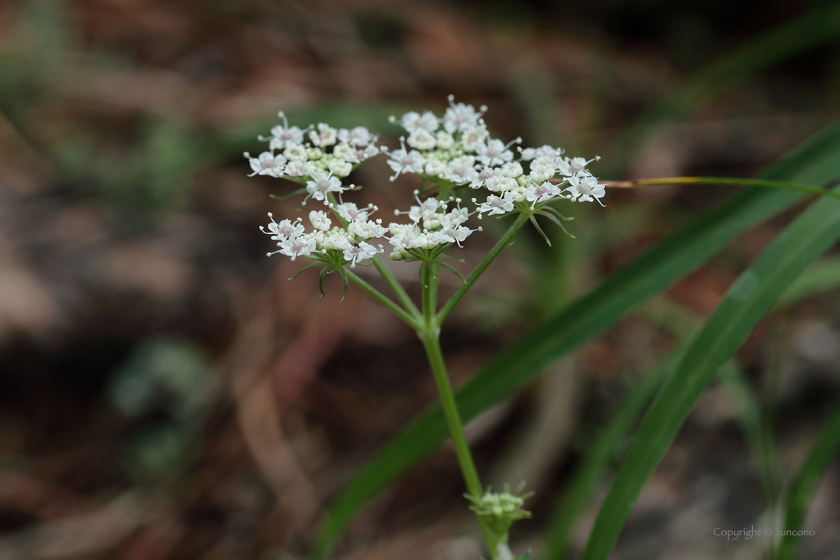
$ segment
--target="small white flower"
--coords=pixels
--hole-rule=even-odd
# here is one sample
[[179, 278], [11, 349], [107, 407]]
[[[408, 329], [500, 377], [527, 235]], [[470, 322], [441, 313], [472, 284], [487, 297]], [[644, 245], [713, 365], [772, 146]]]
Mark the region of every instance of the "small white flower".
[[418, 237], [422, 236], [423, 232], [414, 224], [409, 224], [389, 223], [389, 232], [391, 236], [388, 243], [397, 248], [402, 249], [414, 248], [418, 246], [416, 241]]
[[485, 188], [491, 192], [498, 192], [502, 193], [514, 190], [518, 185], [515, 179], [504, 176], [494, 175], [485, 182]]
[[332, 152], [332, 156], [337, 159], [346, 161], [352, 163], [358, 163], [360, 160], [358, 156], [359, 150], [354, 146], [348, 143], [343, 143], [336, 145]]
[[421, 219], [426, 220], [434, 219], [438, 209], [445, 205], [445, 203], [435, 198], [428, 198], [417, 206], [412, 206], [408, 213], [409, 217], [415, 224], [419, 223]]
[[524, 171], [520, 163], [518, 162], [512, 162], [504, 164], [500, 169], [500, 172], [503, 176], [513, 178], [515, 179], [523, 175]]
[[338, 178], [323, 172], [316, 172], [311, 174], [312, 180], [306, 182], [306, 190], [313, 199], [325, 201], [328, 193], [333, 192], [342, 192], [342, 187], [341, 182]]
[[290, 161], [306, 161], [307, 157], [306, 148], [302, 144], [292, 143], [287, 143], [283, 154], [286, 159]]
[[423, 172], [425, 163], [425, 159], [417, 150], [406, 151], [404, 146], [399, 150], [392, 151], [389, 155], [390, 157], [388, 164], [396, 173], [391, 179], [392, 181], [402, 173], [409, 172], [417, 174]]
[[440, 176], [446, 172], [447, 165], [443, 161], [436, 159], [429, 159], [426, 163], [424, 169], [425, 174], [429, 176]]
[[470, 215], [469, 211], [465, 208], [457, 207], [449, 212], [440, 216], [439, 221], [442, 227], [446, 228], [449, 227], [456, 227], [461, 225], [467, 221]]
[[328, 164], [328, 168], [331, 173], [336, 176], [341, 178], [346, 177], [352, 172], [352, 164], [346, 161], [338, 160], [333, 160]]
[[465, 226], [456, 226], [454, 227], [444, 227], [440, 232], [435, 232], [434, 236], [438, 244], [445, 243], [457, 243], [460, 248], [462, 242], [474, 231]]
[[360, 162], [370, 158], [384, 151], [384, 149], [374, 145], [375, 144], [371, 144], [362, 149], [357, 149], [356, 154], [356, 159]]
[[477, 174], [475, 167], [475, 158], [472, 156], [461, 156], [450, 161], [446, 168], [445, 178], [457, 184], [464, 184], [472, 182]]
[[284, 172], [285, 175], [291, 177], [299, 177], [307, 175], [307, 167], [305, 162], [299, 161], [290, 161], [286, 166]]
[[486, 182], [493, 177], [499, 172], [498, 168], [483, 167], [483, 168], [476, 169], [476, 173], [472, 181], [469, 186], [470, 188], [477, 189], [485, 186]]
[[434, 132], [439, 127], [439, 120], [432, 112], [428, 111], [424, 112], [421, 116], [418, 112], [411, 111], [403, 115], [400, 121], [401, 126], [408, 132], [411, 133], [418, 129], [423, 129], [429, 132]]
[[321, 242], [321, 247], [325, 250], [345, 250], [349, 245], [350, 241], [345, 230], [337, 228], [333, 228], [333, 229], [323, 234], [323, 238]]
[[570, 185], [566, 190], [570, 193], [572, 200], [583, 202], [597, 200], [603, 206], [600, 200], [605, 194], [605, 190], [604, 186], [598, 183], [597, 179], [593, 176], [587, 175], [582, 178], [576, 175], [569, 178], [568, 181]]
[[412, 247], [420, 249], [431, 249], [440, 244], [440, 241], [436, 237], [436, 235], [432, 232], [424, 232], [412, 238]]
[[485, 141], [489, 136], [485, 125], [481, 124], [478, 126], [467, 129], [462, 133], [461, 140], [461, 144], [464, 150], [468, 152], [475, 152], [483, 146]]
[[292, 238], [286, 240], [280, 244], [281, 249], [276, 252], [289, 256], [293, 262], [298, 256], [307, 256], [316, 250], [316, 241], [314, 237], [300, 236], [302, 237]]
[[375, 221], [355, 221], [348, 224], [348, 233], [352, 236], [361, 238], [365, 240], [382, 237], [388, 230], [381, 225], [381, 220]]
[[305, 176], [313, 177], [317, 174], [324, 174], [328, 172], [325, 170], [322, 162], [311, 161], [307, 161], [302, 163], [303, 168]]
[[531, 208], [533, 209], [536, 204], [550, 200], [560, 195], [562, 191], [559, 187], [549, 182], [530, 186], [525, 189], [525, 199], [530, 202], [532, 202]]
[[457, 131], [463, 131], [474, 128], [478, 125], [481, 115], [487, 110], [483, 105], [478, 113], [473, 106], [462, 103], [454, 103], [454, 96], [450, 95], [449, 98], [450, 107], [446, 111], [443, 120], [444, 127], [448, 132], [453, 133]]
[[510, 199], [506, 197], [500, 197], [492, 194], [487, 197], [486, 201], [478, 206], [477, 210], [480, 216], [486, 213], [489, 215], [502, 215], [513, 211], [514, 205]]
[[251, 167], [254, 172], [249, 176], [258, 175], [267, 175], [275, 177], [281, 176], [285, 166], [286, 160], [284, 156], [279, 154], [275, 155], [270, 152], [263, 152], [256, 158], [251, 158], [247, 152], [244, 156], [248, 158]]
[[336, 143], [337, 135], [337, 130], [324, 123], [319, 123], [317, 126], [317, 130], [310, 131], [309, 138], [313, 145], [321, 147], [331, 146]]
[[271, 129], [270, 146], [271, 150], [278, 150], [283, 149], [288, 143], [302, 144], [304, 131], [295, 126], [289, 128], [287, 118], [281, 110], [277, 115], [283, 119], [283, 125], [277, 125]]
[[543, 158], [552, 163], [563, 151], [548, 145], [545, 145], [539, 148], [528, 148], [521, 150], [521, 156], [523, 160], [529, 161], [538, 158]]
[[331, 228], [332, 223], [326, 212], [322, 211], [311, 211], [309, 214], [309, 219], [315, 229], [321, 231], [327, 231]]
[[443, 131], [437, 132], [436, 143], [438, 148], [443, 150], [447, 150], [453, 147], [455, 142], [453, 137], [450, 133]]
[[436, 139], [434, 135], [424, 128], [417, 128], [409, 135], [407, 142], [410, 146], [419, 150], [430, 150], [434, 148], [436, 143]]
[[346, 202], [335, 206], [335, 210], [344, 220], [348, 221], [367, 220], [370, 214], [369, 208], [363, 209], [359, 209], [356, 204], [350, 202]]
[[271, 239], [282, 242], [290, 238], [294, 238], [303, 234], [304, 228], [299, 218], [293, 222], [287, 219], [282, 220], [278, 223], [274, 221], [272, 213], [267, 213], [272, 222], [268, 226], [268, 232], [261, 225], [260, 230], [264, 233], [271, 235]]
[[513, 159], [513, 152], [509, 148], [510, 144], [506, 145], [500, 140], [496, 139], [489, 139], [485, 144], [481, 144], [476, 147], [476, 152], [480, 161], [486, 165], [491, 166], [497, 166], [509, 162]]
[[344, 250], [344, 258], [351, 263], [351, 267], [355, 267], [358, 262], [372, 258], [378, 254], [381, 250], [372, 245], [362, 241], [349, 241], [348, 245]]
[[571, 159], [567, 158], [558, 159], [556, 162], [557, 171], [561, 174], [567, 176], [571, 176], [586, 171], [586, 166], [593, 161], [597, 161], [601, 158], [598, 156], [588, 161], [581, 157], [576, 157]]
[[359, 126], [350, 130], [346, 129], [340, 129], [338, 132], [338, 138], [341, 142], [360, 147], [366, 146], [375, 140], [375, 138], [366, 127]]
[[539, 183], [547, 181], [553, 177], [555, 172], [555, 166], [543, 159], [536, 159], [531, 163], [530, 168], [529, 175], [534, 181]]

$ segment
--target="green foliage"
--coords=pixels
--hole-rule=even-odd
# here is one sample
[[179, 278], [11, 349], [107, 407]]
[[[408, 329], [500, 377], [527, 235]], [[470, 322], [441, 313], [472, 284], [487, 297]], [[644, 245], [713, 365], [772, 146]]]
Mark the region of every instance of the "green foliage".
[[567, 556], [570, 538], [581, 513], [590, 502], [608, 470], [624, 445], [629, 434], [665, 376], [675, 365], [676, 359], [671, 359], [654, 371], [647, 374], [637, 386], [624, 398], [622, 403], [605, 426], [601, 428], [592, 444], [585, 449], [583, 459], [573, 473], [562, 494], [546, 530], [546, 541], [540, 557], [546, 560], [556, 560]]
[[639, 494], [698, 399], [717, 373], [719, 367], [725, 363], [789, 284], [840, 237], [840, 202], [825, 198], [818, 201], [782, 233], [751, 267], [740, 276], [687, 351], [675, 372], [668, 378], [652, 404], [628, 450], [594, 526], [582, 559], [587, 560], [607, 559]]
[[787, 497], [785, 515], [784, 535], [780, 544], [778, 560], [795, 560], [799, 537], [795, 534], [802, 529], [808, 506], [821, 478], [840, 451], [840, 406], [833, 411], [826, 426], [815, 444], [793, 483]]

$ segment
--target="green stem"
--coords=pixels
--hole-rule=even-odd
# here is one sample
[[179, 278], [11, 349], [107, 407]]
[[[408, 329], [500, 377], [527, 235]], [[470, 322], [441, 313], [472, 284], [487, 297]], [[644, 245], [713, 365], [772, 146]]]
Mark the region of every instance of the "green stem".
[[438, 281], [438, 273], [439, 265], [435, 262], [426, 262], [424, 270], [423, 279], [424, 283], [423, 290], [422, 307], [425, 326], [427, 330], [433, 330], [439, 328], [440, 325], [435, 323], [435, 315], [437, 303]]
[[435, 324], [439, 326], [441, 325], [468, 291], [504, 248], [509, 245], [515, 235], [523, 226], [528, 220], [531, 214], [523, 212], [518, 215], [516, 220], [474, 270], [466, 280], [440, 310], [435, 318]]
[[[402, 286], [387, 266], [379, 256], [371, 258], [374, 266], [389, 286], [406, 311], [411, 315], [419, 316], [420, 312], [410, 298]], [[330, 204], [330, 209], [333, 214], [346, 229], [349, 223], [335, 210], [336, 202], [334, 195], [331, 193], [327, 193], [327, 199]]]
[[420, 312], [397, 279], [379, 256], [375, 256], [372, 261], [377, 270], [392, 290], [396, 297], [407, 311], [412, 314], [419, 316]]
[[350, 280], [359, 287], [365, 291], [414, 329], [418, 330], [422, 328], [419, 312], [415, 313], [409, 313], [357, 275], [345, 268], [345, 272]]
[[[460, 468], [469, 494], [478, 499], [483, 495], [483, 489], [467, 442], [452, 386], [449, 379], [439, 341], [438, 328], [419, 330], [418, 333], [423, 343], [439, 394], [441, 405], [445, 416]], [[496, 546], [498, 542], [483, 520], [479, 517], [483, 535], [491, 558], [495, 558], [497, 554]]]
[[631, 188], [660, 185], [685, 184], [719, 184], [753, 186], [789, 190], [840, 199], [840, 192], [820, 188], [808, 185], [758, 179], [747, 179], [712, 177], [670, 177], [666, 178], [647, 179], [627, 181], [618, 181], [606, 183], [605, 186], [613, 188]]

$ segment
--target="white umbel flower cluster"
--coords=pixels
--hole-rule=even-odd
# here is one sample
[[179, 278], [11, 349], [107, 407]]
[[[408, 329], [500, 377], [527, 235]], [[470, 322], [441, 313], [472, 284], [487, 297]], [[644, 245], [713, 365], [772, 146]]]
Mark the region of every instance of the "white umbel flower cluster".
[[284, 124], [271, 128], [271, 136], [259, 138], [269, 142], [269, 150], [253, 157], [246, 153], [254, 175], [265, 175], [306, 183], [309, 194], [317, 200], [324, 200], [324, 192], [338, 192], [347, 188], [341, 188], [339, 179], [347, 177], [355, 167], [371, 157], [380, 153], [381, 149], [375, 143], [378, 138], [363, 127], [348, 129], [335, 129], [323, 123], [303, 129], [289, 125], [285, 115], [282, 111], [278, 113]]
[[[312, 231], [307, 232], [301, 219], [272, 222], [263, 230], [279, 247], [269, 255], [279, 253], [293, 258], [305, 257], [335, 269], [364, 262], [385, 251], [377, 240], [384, 240], [392, 246], [390, 257], [394, 260], [425, 261], [438, 259], [449, 246], [462, 244], [473, 232], [482, 230], [466, 225], [471, 216], [498, 216], [513, 213], [544, 216], [559, 224], [560, 214], [548, 204], [559, 199], [578, 202], [601, 201], [605, 189], [586, 168], [593, 160], [565, 157], [562, 150], [548, 146], [513, 150], [512, 145], [522, 143], [519, 138], [507, 144], [490, 136], [482, 116], [488, 109], [455, 102], [450, 95], [449, 106], [441, 117], [431, 112], [408, 112], [400, 118], [390, 117], [408, 133], [401, 139], [399, 148], [390, 151], [376, 145], [377, 138], [365, 128], [337, 129], [322, 123], [303, 129], [289, 125], [285, 115], [279, 112], [284, 124], [272, 127], [270, 136], [260, 138], [269, 142], [269, 150], [256, 157], [248, 156], [253, 173], [292, 180], [304, 186], [296, 193], [305, 194], [304, 205], [309, 199], [325, 204], [326, 210], [309, 212]], [[394, 213], [408, 217], [408, 222], [383, 224], [381, 220], [371, 221], [374, 205], [363, 208], [342, 200], [342, 194], [356, 187], [342, 182], [357, 165], [382, 151], [388, 155], [388, 164], [395, 173], [391, 179], [408, 172], [438, 186], [438, 196], [421, 200], [420, 191], [413, 191], [416, 204], [407, 211]], [[462, 199], [454, 196], [455, 188], [484, 189], [487, 194], [481, 203], [473, 197], [474, 211], [461, 207]]]
[[314, 229], [307, 233], [299, 218], [293, 222], [287, 219], [275, 223], [272, 213], [267, 214], [272, 222], [265, 228], [259, 228], [277, 242], [278, 250], [267, 254], [269, 256], [278, 253], [288, 256], [293, 260], [300, 256], [307, 257], [323, 256], [342, 259], [353, 268], [359, 262], [369, 259], [384, 251], [382, 245], [373, 245], [368, 241], [383, 237], [388, 230], [381, 225], [381, 220], [371, 221], [367, 219], [368, 211], [361, 211], [351, 203], [343, 203], [343, 212], [357, 214], [357, 219], [349, 221], [346, 228], [332, 226], [332, 221], [326, 212], [313, 210], [309, 214], [309, 220]]
[[[389, 224], [390, 242], [393, 248], [390, 258], [394, 260], [420, 260], [421, 256], [416, 250], [429, 250], [456, 244], [460, 247], [462, 242], [474, 231], [480, 231], [482, 228], [472, 229], [464, 225], [471, 214], [465, 209], [460, 207], [461, 199], [453, 199], [449, 201], [442, 201], [435, 198], [429, 198], [421, 202], [418, 197], [419, 191], [414, 191], [418, 206], [412, 206], [408, 212], [395, 212], [396, 215], [407, 214], [412, 222], [407, 224], [393, 223]], [[455, 202], [456, 208], [448, 210], [449, 202]]]
[[500, 140], [491, 138], [482, 116], [487, 108], [482, 106], [477, 112], [473, 106], [454, 102], [450, 95], [450, 106], [441, 118], [430, 112], [423, 113], [409, 112], [400, 119], [392, 117], [392, 122], [400, 124], [410, 135], [402, 140], [400, 149], [387, 152], [390, 166], [395, 172], [392, 180], [403, 173], [413, 173], [435, 183], [446, 182], [455, 186], [467, 186], [473, 189], [485, 189], [490, 192], [483, 203], [478, 204], [478, 215], [502, 215], [526, 208], [533, 210], [553, 200], [562, 199], [581, 202], [598, 201], [605, 195], [604, 189], [585, 167], [594, 160], [563, 157], [563, 151], [549, 146], [538, 148], [519, 149], [519, 158], [515, 155], [511, 145], [521, 143], [521, 138], [506, 144]]

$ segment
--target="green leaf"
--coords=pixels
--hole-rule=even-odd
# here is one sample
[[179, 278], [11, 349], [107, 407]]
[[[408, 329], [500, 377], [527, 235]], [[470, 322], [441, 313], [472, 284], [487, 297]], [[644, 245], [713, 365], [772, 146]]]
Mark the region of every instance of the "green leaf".
[[816, 263], [789, 286], [776, 303], [778, 307], [790, 305], [818, 293], [840, 287], [840, 257], [830, 257]]
[[[298, 271], [293, 277], [288, 278], [289, 281], [294, 280], [300, 276], [304, 271], [310, 268], [320, 265], [324, 264], [320, 262], [316, 262], [305, 266]], [[320, 276], [323, 276], [323, 272], [322, 270], [322, 275]]]
[[823, 475], [840, 450], [840, 406], [834, 411], [828, 424], [821, 434], [795, 480], [786, 501], [785, 526], [785, 533], [780, 546], [778, 560], [795, 560], [799, 537], [791, 534], [801, 530], [809, 503]]
[[306, 188], [300, 188], [302, 189], [297, 189], [293, 191], [283, 195], [269, 194], [269, 197], [275, 200], [281, 201], [298, 195], [305, 194], [308, 192]]
[[[765, 496], [765, 503], [772, 507], [778, 499], [780, 483], [780, 474], [772, 424], [766, 410], [763, 409], [758, 397], [735, 360], [731, 359], [719, 369], [718, 378], [727, 397], [734, 409], [759, 472]], [[642, 314], [659, 325], [670, 330], [678, 337], [681, 347], [680, 353], [684, 353], [702, 327], [702, 321], [686, 309], [666, 298], [658, 298], [642, 308]]]
[[[693, 224], [676, 233], [564, 310], [547, 323], [504, 351], [459, 391], [457, 397], [462, 418], [466, 421], [512, 393], [542, 372], [546, 366], [608, 328], [631, 308], [659, 292], [715, 255], [735, 236], [802, 199], [802, 195], [789, 191], [747, 188]], [[402, 473], [433, 451], [447, 436], [447, 428], [439, 406], [433, 405], [387, 445], [353, 477], [325, 514], [312, 557], [318, 559], [327, 557], [335, 541], [360, 509]], [[826, 130], [764, 175], [768, 179], [792, 181], [822, 186], [840, 174], [840, 126], [835, 125]]]
[[442, 267], [451, 272], [457, 276], [462, 280], [462, 284], [467, 282], [463, 275], [456, 269], [450, 265], [446, 263], [442, 262], [437, 263]]
[[584, 458], [575, 470], [548, 525], [546, 542], [540, 558], [547, 560], [553, 560], [566, 557], [570, 539], [580, 514], [589, 503], [605, 475], [641, 414], [665, 376], [676, 364], [676, 360], [672, 359], [648, 375], [624, 398], [620, 407], [613, 415], [608, 424], [600, 430], [595, 440], [585, 451]]
[[776, 505], [781, 484], [781, 478], [778, 460], [778, 454], [773, 433], [773, 425], [766, 412], [766, 407], [762, 407], [758, 397], [741, 369], [731, 360], [719, 369], [719, 377], [728, 400], [735, 410], [754, 460], [758, 469], [764, 495], [765, 504], [771, 508]]
[[822, 198], [785, 230], [737, 280], [685, 354], [679, 367], [665, 382], [646, 415], [619, 469], [611, 489], [600, 511], [581, 560], [606, 560], [610, 553], [641, 491], [696, 402], [722, 366], [736, 350], [788, 285], [840, 237], [840, 201]]

